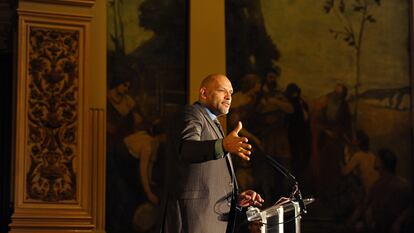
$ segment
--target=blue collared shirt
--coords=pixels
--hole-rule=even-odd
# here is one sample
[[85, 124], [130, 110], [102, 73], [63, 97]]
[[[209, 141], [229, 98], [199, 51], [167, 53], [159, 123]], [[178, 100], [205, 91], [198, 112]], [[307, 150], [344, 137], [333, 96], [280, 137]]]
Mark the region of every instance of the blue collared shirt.
[[209, 116], [211, 120], [215, 121], [217, 118], [217, 116], [213, 113], [212, 113], [210, 109], [204, 106], [205, 109]]

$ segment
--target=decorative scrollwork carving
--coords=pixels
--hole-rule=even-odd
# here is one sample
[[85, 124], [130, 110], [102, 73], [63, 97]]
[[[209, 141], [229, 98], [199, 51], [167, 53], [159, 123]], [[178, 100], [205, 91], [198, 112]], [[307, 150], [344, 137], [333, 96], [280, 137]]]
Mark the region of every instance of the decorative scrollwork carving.
[[27, 194], [30, 199], [52, 202], [59, 201], [76, 200], [76, 175], [73, 165], [73, 161], [76, 156], [78, 133], [78, 107], [79, 31], [35, 27], [31, 27], [29, 31], [29, 73], [28, 108], [28, 145], [31, 163], [27, 175]]

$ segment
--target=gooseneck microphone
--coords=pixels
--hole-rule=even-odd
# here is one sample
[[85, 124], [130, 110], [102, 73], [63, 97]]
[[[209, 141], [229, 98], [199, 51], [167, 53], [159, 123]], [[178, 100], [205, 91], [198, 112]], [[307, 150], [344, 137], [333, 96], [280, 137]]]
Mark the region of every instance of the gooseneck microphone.
[[298, 182], [294, 176], [283, 166], [269, 155], [263, 153], [262, 155], [269, 161], [271, 167], [278, 171], [283, 175], [290, 181], [293, 186], [292, 196], [292, 200], [297, 201], [299, 205], [301, 214], [306, 214], [307, 212], [306, 206], [304, 203], [301, 192], [299, 188], [299, 186]]

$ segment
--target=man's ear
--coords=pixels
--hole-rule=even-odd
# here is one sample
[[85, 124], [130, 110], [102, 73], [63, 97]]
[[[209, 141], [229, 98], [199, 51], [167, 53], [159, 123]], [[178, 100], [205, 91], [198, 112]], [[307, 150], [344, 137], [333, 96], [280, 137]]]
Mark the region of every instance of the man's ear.
[[206, 99], [207, 98], [206, 94], [206, 90], [207, 91], [205, 87], [202, 87], [202, 89], [201, 87], [199, 91], [201, 99]]

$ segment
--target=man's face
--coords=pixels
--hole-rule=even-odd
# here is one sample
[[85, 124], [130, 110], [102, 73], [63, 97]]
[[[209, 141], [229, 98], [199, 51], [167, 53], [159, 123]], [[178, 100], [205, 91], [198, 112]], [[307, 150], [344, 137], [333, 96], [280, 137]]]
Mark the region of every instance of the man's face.
[[218, 116], [228, 113], [230, 108], [232, 98], [233, 90], [231, 83], [225, 76], [218, 76], [211, 82], [205, 87], [202, 88], [201, 93], [202, 91], [201, 97], [204, 101], [206, 105], [212, 112]]

